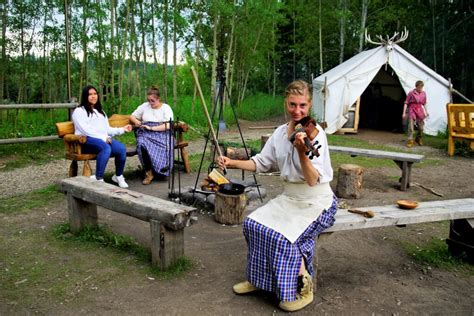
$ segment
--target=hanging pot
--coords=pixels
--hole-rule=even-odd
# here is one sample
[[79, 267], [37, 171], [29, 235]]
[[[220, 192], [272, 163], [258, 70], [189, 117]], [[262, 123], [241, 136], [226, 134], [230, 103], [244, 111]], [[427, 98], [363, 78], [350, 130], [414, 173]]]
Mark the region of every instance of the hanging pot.
[[219, 192], [223, 194], [234, 195], [238, 195], [243, 194], [245, 190], [245, 186], [241, 184], [233, 183], [226, 183], [224, 184], [220, 184], [218, 189], [218, 193]]

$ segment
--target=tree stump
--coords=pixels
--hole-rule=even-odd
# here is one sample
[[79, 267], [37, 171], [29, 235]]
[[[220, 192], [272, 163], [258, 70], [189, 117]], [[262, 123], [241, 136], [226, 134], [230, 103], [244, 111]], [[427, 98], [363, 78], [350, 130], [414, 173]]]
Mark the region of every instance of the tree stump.
[[268, 140], [269, 138], [272, 134], [265, 134], [267, 135], [262, 135], [261, 138], [261, 148], [262, 150]]
[[242, 223], [247, 204], [247, 199], [245, 193], [238, 195], [231, 195], [222, 193], [218, 191], [215, 198], [215, 221], [222, 224], [228, 224], [233, 225]]
[[361, 196], [363, 173], [363, 168], [357, 165], [353, 164], [341, 164], [338, 170], [338, 178], [336, 190], [336, 193], [338, 197], [353, 199], [357, 199]]

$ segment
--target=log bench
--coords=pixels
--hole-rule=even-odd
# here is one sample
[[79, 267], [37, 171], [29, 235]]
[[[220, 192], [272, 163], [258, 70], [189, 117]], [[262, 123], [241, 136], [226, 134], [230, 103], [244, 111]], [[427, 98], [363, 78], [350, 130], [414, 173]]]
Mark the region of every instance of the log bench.
[[474, 104], [447, 104], [448, 132], [448, 155], [453, 157], [455, 148], [455, 140], [468, 141], [470, 144], [470, 149], [474, 151]]
[[[72, 161], [68, 173], [70, 178], [78, 175], [78, 161], [84, 161], [82, 176], [91, 176], [91, 169], [89, 161], [96, 159], [96, 155], [82, 153], [82, 146], [80, 146], [86, 142], [86, 136], [74, 135], [75, 129], [72, 121], [68, 121], [64, 122], [59, 122], [55, 124], [58, 136], [63, 139], [66, 149], [65, 158]], [[183, 161], [175, 161], [176, 164], [183, 164], [186, 173], [190, 173], [190, 167], [187, 149], [188, 143], [184, 141], [184, 133], [188, 131], [188, 125], [183, 122], [174, 122], [173, 130], [175, 135], [174, 136], [176, 140], [174, 149], [179, 150]], [[130, 115], [113, 114], [109, 119], [109, 125], [112, 127], [122, 127], [128, 124], [131, 124]], [[127, 157], [129, 157], [137, 155], [136, 145], [127, 146]]]
[[[365, 207], [357, 208], [357, 210], [366, 211], [372, 211], [375, 217], [367, 218], [358, 214], [351, 213], [346, 209], [339, 209], [336, 214], [335, 219], [335, 224], [318, 236], [318, 241], [323, 240], [335, 232], [374, 228], [389, 227], [404, 227], [407, 225], [451, 220], [449, 236], [446, 240], [450, 254], [457, 255], [464, 250], [468, 255], [468, 260], [474, 260], [474, 198], [465, 198], [463, 199], [442, 200], [436, 201], [420, 202], [417, 208], [411, 210], [401, 209], [395, 205]], [[318, 267], [318, 256], [316, 251], [315, 263]], [[462, 232], [458, 227], [462, 226]]]
[[195, 208], [179, 204], [126, 189], [119, 189], [115, 186], [107, 183], [94, 181], [88, 177], [80, 176], [65, 179], [60, 182], [58, 190], [66, 194], [71, 231], [74, 233], [79, 231], [87, 225], [97, 225], [97, 205], [115, 212], [127, 215], [150, 223], [152, 264], [164, 269], [171, 265], [184, 255], [184, 228], [197, 221]]
[[402, 171], [402, 175], [400, 179], [400, 190], [405, 192], [410, 185], [411, 175], [411, 170], [413, 163], [417, 163], [422, 161], [425, 157], [423, 155], [395, 152], [357, 148], [337, 146], [329, 146], [330, 152], [335, 153], [349, 154], [353, 157], [359, 156], [363, 156], [372, 158], [389, 159], [393, 160], [399, 167]]

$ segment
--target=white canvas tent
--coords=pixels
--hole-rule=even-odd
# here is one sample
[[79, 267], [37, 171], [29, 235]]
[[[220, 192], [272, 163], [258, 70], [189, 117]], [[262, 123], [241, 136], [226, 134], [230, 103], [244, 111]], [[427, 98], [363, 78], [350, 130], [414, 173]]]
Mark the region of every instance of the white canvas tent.
[[439, 75], [396, 44], [383, 45], [360, 53], [318, 77], [313, 80], [313, 113], [319, 121], [325, 121], [327, 124], [326, 133], [331, 134], [341, 129], [348, 120], [349, 109], [363, 93], [382, 67], [390, 66], [396, 74], [406, 95], [410, 90], [414, 89], [416, 80], [422, 80], [425, 84], [424, 89], [427, 95], [427, 107], [429, 115], [425, 122], [425, 134], [435, 135], [440, 131], [444, 131], [447, 125], [446, 112], [446, 104], [450, 102], [449, 81]]

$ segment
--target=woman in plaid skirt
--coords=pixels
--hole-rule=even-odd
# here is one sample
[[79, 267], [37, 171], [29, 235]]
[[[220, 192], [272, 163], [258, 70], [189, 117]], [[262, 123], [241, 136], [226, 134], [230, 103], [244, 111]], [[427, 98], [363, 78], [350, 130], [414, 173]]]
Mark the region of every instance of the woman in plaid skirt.
[[[248, 245], [247, 268], [247, 280], [233, 286], [233, 291], [237, 294], [250, 293], [259, 289], [274, 292], [280, 300], [279, 308], [288, 311], [294, 311], [302, 309], [313, 301], [313, 289], [312, 278], [314, 273], [312, 264], [315, 246], [315, 239], [319, 233], [333, 225], [337, 206], [337, 200], [329, 185], [333, 175], [325, 132], [318, 124], [309, 136], [296, 124], [309, 115], [311, 107], [311, 86], [304, 81], [298, 80], [291, 83], [285, 90], [285, 107], [292, 120], [277, 128], [260, 153], [248, 160], [233, 160], [223, 156], [219, 158], [220, 167], [235, 168], [257, 172], [267, 172], [274, 169], [279, 169], [284, 185], [284, 192], [253, 212], [244, 220], [243, 231]], [[314, 144], [320, 145], [320, 156], [310, 159], [306, 154], [308, 148], [304, 141], [306, 137]]]
[[140, 161], [145, 171], [145, 177], [141, 184], [147, 185], [151, 183], [156, 174], [168, 177], [173, 166], [173, 154], [174, 140], [171, 129], [170, 123], [173, 119], [173, 112], [171, 108], [168, 104], [161, 102], [159, 89], [156, 87], [151, 87], [147, 93], [147, 102], [142, 104], [131, 114], [130, 119], [134, 125], [139, 128], [136, 134], [137, 140], [137, 150]]

